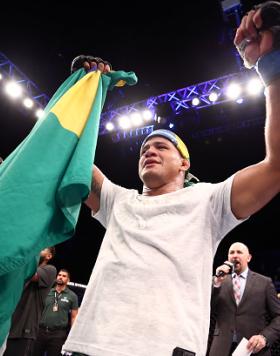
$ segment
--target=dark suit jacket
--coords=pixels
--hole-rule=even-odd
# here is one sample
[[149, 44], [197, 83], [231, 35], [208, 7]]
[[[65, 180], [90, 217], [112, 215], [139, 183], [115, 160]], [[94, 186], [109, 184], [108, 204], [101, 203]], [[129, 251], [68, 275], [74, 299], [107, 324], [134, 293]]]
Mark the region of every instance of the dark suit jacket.
[[[213, 288], [211, 303], [211, 311], [216, 321], [215, 328], [209, 354], [209, 356], [226, 356], [229, 354], [233, 338], [233, 333], [235, 329], [237, 333], [238, 343], [244, 336], [248, 339], [252, 336], [258, 334], [263, 334], [271, 346], [280, 336], [280, 301], [277, 297], [276, 291], [271, 279], [249, 270], [245, 288], [242, 298], [238, 306], [236, 305], [233, 293], [232, 280], [231, 275], [227, 276], [220, 288]], [[263, 356], [267, 356], [271, 355], [269, 348], [265, 348], [255, 355]]]

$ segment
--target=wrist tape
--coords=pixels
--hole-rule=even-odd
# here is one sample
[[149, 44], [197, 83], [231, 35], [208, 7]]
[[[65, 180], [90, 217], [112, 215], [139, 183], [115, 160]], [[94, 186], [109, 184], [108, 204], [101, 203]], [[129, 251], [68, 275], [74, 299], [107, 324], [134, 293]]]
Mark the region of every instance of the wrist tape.
[[257, 64], [256, 62], [255, 68], [257, 72], [265, 86], [269, 86], [272, 82], [280, 77], [280, 49], [276, 49], [269, 53], [264, 55], [258, 59]]

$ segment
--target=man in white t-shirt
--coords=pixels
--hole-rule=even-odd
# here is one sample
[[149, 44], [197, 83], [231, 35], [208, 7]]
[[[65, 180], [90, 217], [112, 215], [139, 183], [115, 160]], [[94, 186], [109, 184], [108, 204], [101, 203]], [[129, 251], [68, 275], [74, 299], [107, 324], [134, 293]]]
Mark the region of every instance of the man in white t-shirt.
[[[248, 12], [236, 33], [235, 43], [248, 66], [254, 66], [257, 62], [257, 69], [266, 86], [267, 118], [265, 137], [267, 154], [263, 161], [240, 171], [222, 183], [216, 184], [203, 183], [191, 184], [189, 171], [190, 163], [188, 151], [182, 140], [171, 131], [159, 130], [149, 135], [142, 144], [139, 162], [139, 175], [143, 183], [143, 193], [126, 189], [111, 183], [96, 166], [93, 170], [92, 190], [87, 202], [94, 216], [107, 229], [79, 314], [63, 348], [64, 352], [76, 355], [105, 356], [169, 356], [173, 355], [190, 356], [204, 356], [206, 351], [210, 311], [211, 277], [213, 258], [217, 247], [222, 238], [239, 223], [265, 206], [280, 191], [280, 80], [280, 50], [274, 50], [273, 32], [269, 30], [259, 31], [264, 26], [262, 14], [266, 7]], [[97, 58], [83, 56], [74, 60], [73, 67], [78, 68], [77, 61], [88, 70], [95, 66], [104, 73], [110, 70], [110, 65]]]

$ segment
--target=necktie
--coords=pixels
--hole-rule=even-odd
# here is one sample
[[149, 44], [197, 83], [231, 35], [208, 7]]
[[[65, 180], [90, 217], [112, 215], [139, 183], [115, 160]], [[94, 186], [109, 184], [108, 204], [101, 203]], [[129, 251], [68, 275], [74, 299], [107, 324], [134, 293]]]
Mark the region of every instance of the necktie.
[[235, 299], [237, 306], [240, 302], [241, 296], [241, 290], [240, 277], [239, 275], [235, 275], [233, 279], [233, 290]]

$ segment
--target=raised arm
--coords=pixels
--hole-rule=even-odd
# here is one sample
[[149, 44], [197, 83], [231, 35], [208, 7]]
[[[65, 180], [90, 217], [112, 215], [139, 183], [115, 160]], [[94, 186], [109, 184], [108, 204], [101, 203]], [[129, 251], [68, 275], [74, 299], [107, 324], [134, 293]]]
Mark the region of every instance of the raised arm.
[[[112, 67], [110, 63], [98, 57], [94, 57], [89, 55], [79, 55], [72, 61], [71, 66], [71, 73], [83, 67], [87, 71], [91, 70], [91, 69], [95, 68], [99, 70], [103, 73], [107, 73], [111, 71]], [[92, 177], [91, 192], [88, 198], [85, 203], [95, 214], [99, 210], [100, 206], [100, 197], [102, 185], [105, 177], [103, 173], [95, 166], [93, 168]]]
[[95, 166], [94, 165], [92, 175], [91, 192], [88, 198], [85, 202], [86, 205], [95, 213], [99, 210], [100, 204], [100, 198], [102, 185], [105, 177], [103, 173]]
[[265, 135], [266, 155], [263, 161], [239, 171], [235, 176], [233, 183], [231, 201], [232, 211], [237, 218], [245, 218], [261, 209], [264, 206], [280, 191], [280, 88], [280, 50], [274, 48], [277, 46], [275, 33], [273, 33], [272, 28], [262, 30], [265, 26], [263, 14], [264, 8], [259, 9], [250, 11], [242, 20], [241, 24], [237, 31], [235, 39], [235, 43], [241, 54], [247, 67], [253, 67], [256, 63], [259, 72], [266, 85], [266, 114]]

